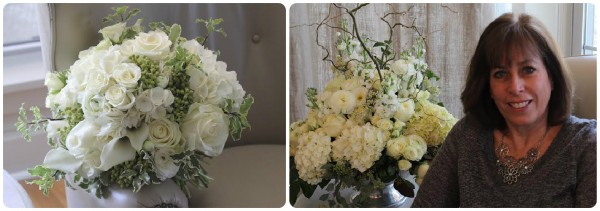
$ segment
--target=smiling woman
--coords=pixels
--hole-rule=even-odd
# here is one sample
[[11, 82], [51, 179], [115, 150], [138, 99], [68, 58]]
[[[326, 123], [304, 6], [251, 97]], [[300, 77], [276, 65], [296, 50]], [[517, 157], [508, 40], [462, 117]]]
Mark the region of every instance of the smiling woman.
[[494, 20], [484, 31], [469, 65], [467, 80], [461, 98], [466, 116], [455, 125], [432, 163], [428, 173], [425, 177], [413, 206], [418, 207], [589, 207], [596, 205], [596, 120], [581, 119], [571, 115], [572, 105], [572, 94], [571, 79], [556, 43], [540, 21], [526, 14], [518, 15], [507, 13]]

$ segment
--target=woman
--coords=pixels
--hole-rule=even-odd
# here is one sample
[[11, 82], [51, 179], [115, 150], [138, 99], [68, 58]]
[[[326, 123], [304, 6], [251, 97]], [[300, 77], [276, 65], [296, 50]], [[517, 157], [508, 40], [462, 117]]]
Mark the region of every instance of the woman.
[[419, 207], [591, 207], [596, 204], [596, 120], [586, 120], [571, 116], [572, 89], [569, 76], [557, 45], [541, 22], [526, 14], [518, 16], [507, 13], [494, 20], [483, 32], [469, 66], [467, 81], [461, 98], [466, 116], [455, 125], [431, 165], [412, 206]]

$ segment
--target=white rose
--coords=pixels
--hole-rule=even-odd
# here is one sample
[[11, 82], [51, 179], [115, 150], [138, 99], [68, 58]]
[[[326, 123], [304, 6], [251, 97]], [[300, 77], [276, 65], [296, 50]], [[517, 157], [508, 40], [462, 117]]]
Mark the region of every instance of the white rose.
[[114, 107], [119, 109], [126, 110], [130, 108], [134, 105], [135, 101], [135, 98], [132, 93], [127, 93], [126, 88], [118, 85], [114, 85], [112, 86], [111, 86], [106, 90], [105, 97], [109, 104], [110, 104]]
[[83, 100], [80, 104], [83, 111], [85, 117], [88, 118], [93, 118], [97, 117], [100, 113], [108, 109], [108, 108], [105, 103], [105, 98], [101, 96], [96, 93], [89, 91], [88, 91], [84, 93]]
[[159, 149], [167, 149], [175, 153], [183, 152], [184, 146], [184, 142], [181, 136], [181, 133], [179, 129], [179, 125], [166, 119], [157, 119], [149, 123], [149, 130], [150, 132], [149, 137], [149, 141], [153, 142], [154, 146]]
[[104, 39], [107, 39], [112, 41], [113, 42], [118, 42], [122, 34], [126, 27], [126, 24], [123, 22], [121, 22], [116, 24], [102, 28], [102, 29], [98, 32], [102, 34]]
[[126, 61], [129, 58], [122, 54], [122, 50], [121, 46], [116, 45], [118, 46], [110, 46], [107, 50], [98, 52], [98, 60], [97, 62], [100, 67], [108, 74], [106, 75], [112, 75], [116, 66]]
[[179, 169], [179, 166], [175, 164], [172, 158], [171, 157], [171, 153], [169, 153], [169, 150], [158, 150], [154, 152], [154, 161], [156, 172], [158, 177], [162, 180], [168, 179], [174, 177], [177, 173]]
[[408, 146], [409, 142], [407, 137], [402, 135], [398, 137], [390, 140], [389, 140], [386, 145], [386, 154], [394, 158], [395, 159], [399, 159], [407, 146]]
[[44, 85], [48, 87], [49, 90], [61, 90], [65, 85], [58, 77], [58, 73], [48, 72], [45, 79]]
[[356, 98], [354, 94], [348, 91], [344, 90], [339, 90], [335, 92], [334, 92], [329, 99], [329, 104], [333, 112], [337, 113], [350, 114], [354, 109], [356, 105]]
[[135, 88], [137, 86], [138, 82], [138, 81], [141, 77], [141, 68], [136, 65], [132, 63], [120, 63], [114, 67], [112, 75], [116, 82], [121, 85], [129, 89]]
[[108, 85], [109, 87], [110, 80], [109, 75], [106, 74], [103, 70], [96, 68], [91, 68], [87, 74], [85, 91], [88, 91], [97, 93], [103, 91]]
[[322, 126], [326, 131], [327, 136], [334, 137], [336, 137], [340, 135], [345, 126], [346, 119], [341, 115], [334, 114], [330, 114], [325, 117], [325, 122], [323, 126]]
[[169, 55], [170, 51], [170, 45], [172, 44], [168, 37], [164, 32], [160, 31], [150, 31], [152, 32], [138, 34], [134, 40], [133, 47], [132, 45], [133, 54], [139, 55], [146, 56], [153, 60], [158, 61], [163, 59]]
[[202, 151], [209, 156], [218, 156], [222, 152], [229, 133], [229, 120], [220, 108], [213, 105], [203, 105], [198, 103], [194, 103], [190, 107], [187, 115], [184, 119], [181, 125], [181, 131], [183, 136], [188, 143], [190, 148]]
[[417, 135], [409, 135], [408, 138], [408, 144], [404, 149], [402, 153], [403, 157], [409, 160], [416, 161], [420, 160], [422, 157], [427, 151], [427, 145], [423, 138]]
[[355, 95], [357, 104], [360, 105], [362, 105], [366, 103], [366, 99], [368, 94], [368, 89], [364, 87], [360, 86], [352, 90], [352, 93]]
[[397, 108], [396, 112], [394, 113], [394, 117], [398, 120], [404, 122], [408, 121], [415, 111], [415, 105], [413, 100], [411, 99], [406, 98], [402, 98], [401, 97], [399, 106]]
[[398, 163], [399, 170], [405, 171], [409, 170], [412, 166], [411, 162], [407, 160], [406, 160], [402, 159], [404, 160], [399, 160]]

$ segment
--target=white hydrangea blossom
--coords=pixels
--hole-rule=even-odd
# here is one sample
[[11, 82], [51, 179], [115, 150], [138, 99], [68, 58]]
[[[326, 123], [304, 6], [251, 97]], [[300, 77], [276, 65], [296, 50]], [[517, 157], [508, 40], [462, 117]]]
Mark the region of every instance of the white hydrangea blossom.
[[298, 145], [294, 157], [297, 170], [298, 168], [299, 177], [310, 184], [317, 184], [321, 182], [324, 171], [321, 167], [330, 161], [331, 143], [331, 137], [312, 131], [298, 137]]
[[333, 150], [332, 158], [337, 162], [348, 161], [351, 165], [354, 168], [361, 172], [365, 171], [372, 166], [374, 162], [380, 158], [382, 152], [386, 145], [386, 141], [385, 136], [382, 130], [369, 124], [362, 126], [356, 126], [345, 129], [340, 137], [333, 142], [332, 146]]

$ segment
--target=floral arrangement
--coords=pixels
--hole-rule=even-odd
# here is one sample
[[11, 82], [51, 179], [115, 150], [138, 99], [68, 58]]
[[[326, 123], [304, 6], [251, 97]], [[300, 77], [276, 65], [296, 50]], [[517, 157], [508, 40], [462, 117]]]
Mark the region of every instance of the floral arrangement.
[[[290, 127], [290, 191], [293, 205], [300, 190], [308, 199], [312, 196], [317, 186], [331, 192], [321, 196], [319, 200], [328, 200], [330, 206], [356, 206], [369, 196], [361, 193], [350, 203], [340, 195], [341, 188], [352, 188], [363, 193], [382, 188], [386, 183], [394, 182], [394, 187], [405, 196], [414, 197], [414, 187], [412, 183], [399, 176], [400, 171], [407, 171], [416, 176], [416, 181], [419, 185], [428, 168], [428, 161], [432, 160], [437, 150], [457, 120], [443, 107], [434, 101], [440, 89], [431, 83], [431, 79], [440, 79], [428, 68], [425, 58], [424, 40], [419, 38], [413, 48], [396, 53], [391, 49], [391, 39], [381, 42], [361, 38], [355, 27], [350, 31], [345, 18], [339, 29], [336, 45], [337, 55], [331, 62], [334, 77], [321, 92], [311, 87], [307, 91], [309, 113], [306, 119], [292, 123]], [[354, 21], [353, 12], [347, 12]]]
[[29, 183], [37, 184], [46, 195], [56, 180], [64, 179], [66, 175], [72, 175], [76, 184], [100, 198], [108, 196], [110, 186], [115, 184], [124, 188], [130, 188], [135, 192], [145, 185], [157, 184], [171, 178], [189, 197], [188, 184], [205, 189], [211, 180], [202, 166], [205, 159], [220, 155], [229, 136], [234, 140], [239, 140], [243, 129], [251, 127], [246, 117], [254, 99], [245, 92], [239, 83], [235, 72], [226, 70], [227, 64], [217, 60], [217, 54], [202, 45], [210, 33], [219, 32], [225, 35], [222, 28], [216, 28], [223, 19], [195, 20], [208, 28], [206, 36], [188, 40], [180, 36], [182, 28], [176, 24], [169, 26], [162, 23], [149, 23], [150, 30], [145, 31], [140, 18], [132, 27], [126, 24], [129, 19], [138, 13], [138, 9], [128, 11], [127, 7], [112, 8], [116, 12], [102, 20], [111, 25], [99, 30], [103, 38], [97, 45], [79, 53], [79, 58], [68, 70], [48, 73], [45, 82], [49, 91], [46, 101], [46, 107], [52, 110], [52, 118], [43, 118], [38, 107], [32, 107], [33, 120], [29, 120], [27, 110], [21, 107], [17, 127], [26, 140], [30, 141], [30, 132], [43, 128], [47, 134], [48, 144], [53, 147], [46, 155], [43, 164], [29, 170], [30, 174], [39, 178]]

